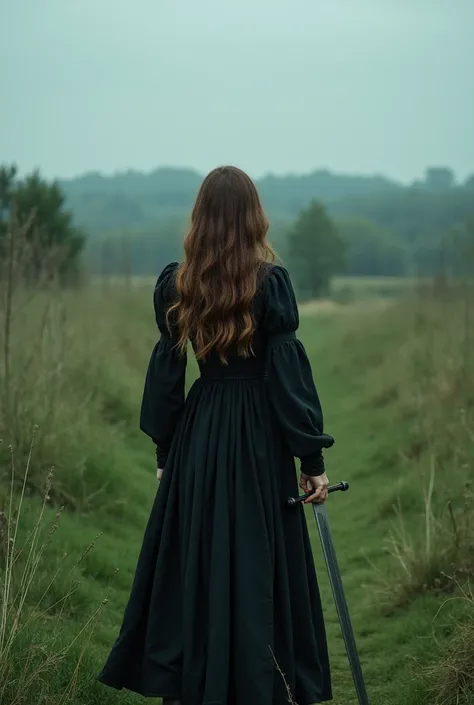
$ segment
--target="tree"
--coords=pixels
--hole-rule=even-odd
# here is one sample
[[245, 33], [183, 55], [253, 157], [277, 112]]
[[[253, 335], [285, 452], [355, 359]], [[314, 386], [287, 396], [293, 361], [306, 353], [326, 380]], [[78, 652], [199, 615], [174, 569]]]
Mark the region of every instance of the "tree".
[[425, 170], [425, 184], [427, 188], [438, 190], [449, 190], [455, 186], [455, 177], [454, 173], [450, 168], [444, 167], [432, 167]]
[[452, 243], [456, 254], [458, 258], [458, 270], [461, 275], [472, 278], [474, 275], [474, 219], [469, 217], [464, 224], [455, 229], [452, 233]]
[[8, 217], [10, 212], [12, 198], [14, 189], [17, 170], [15, 165], [2, 165], [0, 168], [0, 237], [4, 228], [4, 224]]
[[83, 232], [74, 226], [71, 213], [65, 208], [65, 198], [57, 182], [49, 183], [41, 178], [37, 171], [20, 181], [15, 181], [16, 171], [15, 167], [1, 167], [0, 172], [0, 206], [2, 210], [2, 226], [0, 230], [0, 239], [5, 235], [6, 229], [4, 214], [9, 218], [15, 217], [17, 223], [30, 223], [25, 230], [25, 237], [31, 246], [31, 262], [33, 275], [38, 273], [46, 256], [54, 255], [56, 273], [63, 276], [77, 270], [78, 257], [84, 246], [85, 236]]
[[386, 276], [398, 276], [406, 274], [406, 262], [408, 258], [408, 251], [402, 244], [396, 241], [388, 231], [367, 219], [354, 218], [338, 221], [337, 226], [340, 234], [346, 245], [346, 265], [345, 272], [350, 275], [359, 276], [369, 276], [373, 275]]
[[474, 190], [474, 174], [471, 174], [473, 175], [468, 176], [465, 181], [464, 184], [465, 188], [472, 190]]
[[313, 200], [309, 206], [301, 211], [288, 235], [288, 247], [289, 255], [295, 276], [295, 281], [302, 296], [313, 298], [328, 295], [332, 276], [341, 269], [343, 264], [345, 247], [334, 223], [328, 215], [323, 205]]

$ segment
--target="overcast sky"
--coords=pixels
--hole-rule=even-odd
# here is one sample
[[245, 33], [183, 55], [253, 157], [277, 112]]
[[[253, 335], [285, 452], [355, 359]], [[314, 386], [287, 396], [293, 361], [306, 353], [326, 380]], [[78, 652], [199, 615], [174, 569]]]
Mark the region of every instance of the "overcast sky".
[[96, 169], [107, 173], [128, 168], [149, 170], [161, 165], [191, 166], [203, 172], [220, 163], [235, 163], [252, 174], [305, 172], [321, 167], [342, 172], [382, 173], [407, 181], [421, 174], [427, 165], [451, 165], [462, 178], [474, 171], [474, 0], [0, 0], [0, 161], [15, 161], [23, 171], [38, 167], [48, 176], [64, 177]]

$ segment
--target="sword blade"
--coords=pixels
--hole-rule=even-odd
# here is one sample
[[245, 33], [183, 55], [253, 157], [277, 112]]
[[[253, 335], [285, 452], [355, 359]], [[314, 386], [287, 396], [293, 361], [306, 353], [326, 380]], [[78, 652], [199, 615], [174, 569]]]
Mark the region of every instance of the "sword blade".
[[330, 530], [326, 504], [313, 504], [314, 513], [320, 537], [323, 552], [328, 572], [342, 633], [358, 699], [359, 705], [369, 705], [369, 702], [357, 649], [348, 607], [334, 545]]

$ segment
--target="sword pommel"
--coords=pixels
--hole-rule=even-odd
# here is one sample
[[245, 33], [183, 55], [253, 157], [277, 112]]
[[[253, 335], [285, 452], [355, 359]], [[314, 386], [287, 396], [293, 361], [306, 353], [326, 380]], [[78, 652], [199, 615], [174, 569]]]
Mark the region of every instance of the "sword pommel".
[[350, 486], [348, 482], [343, 481], [338, 484], [339, 485], [334, 486], [334, 488], [329, 488], [329, 491], [337, 491], [335, 490], [345, 491], [349, 490]]

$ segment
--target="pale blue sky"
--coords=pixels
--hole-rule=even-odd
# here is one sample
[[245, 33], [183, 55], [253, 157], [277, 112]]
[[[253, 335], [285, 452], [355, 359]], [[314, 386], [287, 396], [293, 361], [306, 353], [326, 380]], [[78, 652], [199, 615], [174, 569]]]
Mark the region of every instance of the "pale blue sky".
[[406, 181], [418, 177], [427, 165], [451, 165], [462, 179], [474, 169], [474, 0], [0, 0], [0, 161], [16, 161], [23, 172], [38, 166], [48, 176], [64, 177], [95, 169], [108, 173], [127, 167], [146, 170], [162, 165], [191, 166], [203, 172], [220, 163], [235, 163], [257, 177], [267, 172], [304, 172], [323, 167], [345, 172], [384, 173]]

